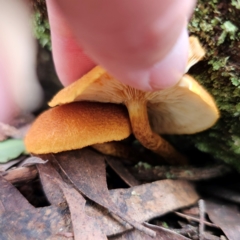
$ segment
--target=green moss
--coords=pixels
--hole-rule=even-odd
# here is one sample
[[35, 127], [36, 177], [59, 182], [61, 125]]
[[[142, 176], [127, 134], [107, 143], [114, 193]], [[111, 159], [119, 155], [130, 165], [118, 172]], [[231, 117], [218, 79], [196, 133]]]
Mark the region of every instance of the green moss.
[[42, 15], [39, 11], [36, 11], [34, 14], [34, 33], [39, 42], [42, 47], [46, 47], [47, 49], [51, 50], [51, 45], [50, 32], [50, 28], [48, 20], [44, 17]]
[[223, 30], [220, 36], [219, 37], [217, 44], [217, 45], [221, 45], [225, 40], [228, 35], [231, 40], [234, 40], [236, 36], [236, 33], [238, 29], [236, 26], [229, 21], [227, 21], [223, 23], [221, 27]]
[[205, 86], [215, 99], [220, 111], [221, 117], [217, 124], [209, 130], [195, 135], [183, 137], [184, 139], [192, 143], [200, 150], [209, 153], [216, 158], [223, 160], [240, 170], [240, 63], [240, 46], [239, 42], [240, 38], [240, 24], [239, 20], [240, 10], [240, 1], [216, 0], [204, 1], [206, 0], [199, 0], [193, 16], [189, 25], [189, 30], [192, 35], [197, 35], [206, 49], [207, 54], [204, 60], [192, 68], [190, 72], [201, 84]]
[[238, 0], [232, 0], [231, 4], [233, 5], [231, 6], [237, 7], [235, 8], [240, 9], [240, 1]]

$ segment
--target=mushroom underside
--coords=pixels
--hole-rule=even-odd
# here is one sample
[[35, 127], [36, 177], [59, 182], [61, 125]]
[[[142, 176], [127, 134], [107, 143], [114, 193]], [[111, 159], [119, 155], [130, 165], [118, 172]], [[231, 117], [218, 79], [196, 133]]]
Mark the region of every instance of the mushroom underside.
[[[76, 101], [89, 101], [119, 103], [127, 106], [133, 132], [135, 136], [143, 146], [161, 155], [172, 162], [174, 157], [177, 162], [185, 162], [185, 158], [174, 149], [171, 145], [157, 134], [190, 134], [202, 131], [212, 126], [217, 121], [219, 114], [215, 102], [208, 92], [197, 83], [193, 78], [186, 74], [182, 78], [179, 83], [172, 87], [167, 89], [153, 92], [144, 92], [128, 86], [120, 82], [111, 76], [103, 69], [99, 66], [97, 66], [79, 80], [61, 91], [56, 95], [50, 103], [50, 107]], [[205, 52], [196, 37], [189, 37], [190, 49], [187, 69], [197, 62], [203, 57]]]

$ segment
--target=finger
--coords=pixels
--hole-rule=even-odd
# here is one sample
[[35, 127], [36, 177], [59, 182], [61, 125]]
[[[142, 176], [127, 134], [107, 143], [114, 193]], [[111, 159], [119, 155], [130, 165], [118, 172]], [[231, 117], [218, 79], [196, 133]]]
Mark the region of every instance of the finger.
[[68, 85], [79, 78], [90, 70], [95, 66], [95, 63], [85, 54], [83, 50], [79, 45], [76, 39], [73, 35], [71, 30], [66, 21], [64, 16], [61, 11], [60, 12], [57, 5], [55, 2], [47, 1], [47, 6], [49, 19], [51, 28], [51, 32], [52, 50], [55, 66], [58, 76], [63, 85]]
[[9, 1], [0, 0], [1, 7], [0, 10], [0, 31], [2, 33], [0, 40], [0, 80], [1, 96], [0, 107], [1, 113], [0, 120], [7, 121], [16, 114], [22, 111], [28, 112], [36, 109], [40, 105], [42, 97], [42, 91], [37, 79], [35, 68], [36, 58], [36, 47], [32, 35], [31, 27], [29, 24], [31, 18], [29, 9], [24, 5], [24, 1], [16, 0], [7, 0]]
[[[173, 75], [171, 72], [162, 76], [158, 74], [159, 77], [158, 82], [163, 83], [158, 86], [165, 86], [167, 80], [174, 84], [184, 71], [181, 67], [181, 62], [186, 61], [187, 51], [187, 43], [186, 38], [178, 41], [179, 37], [183, 35], [183, 29], [186, 28], [187, 20], [193, 8], [194, 1], [190, 0], [180, 1], [171, 0], [167, 1], [155, 0], [156, 1], [140, 0], [114, 0], [101, 0], [97, 1], [89, 0], [74, 0], [70, 1], [58, 0], [48, 0], [48, 6], [58, 3], [60, 8], [58, 10], [62, 12], [66, 18], [67, 22], [72, 29], [77, 40], [81, 45], [85, 51], [96, 63], [100, 64], [121, 81], [125, 81], [144, 89], [151, 87], [151, 84], [157, 87], [155, 74], [151, 73], [157, 68], [159, 73], [163, 69], [160, 63], [166, 56], [174, 52], [174, 46], [183, 46], [182, 50], [180, 49], [181, 58], [173, 62], [178, 68]], [[136, 80], [134, 73], [140, 77]], [[141, 71], [145, 73], [141, 78]], [[173, 61], [173, 54], [171, 59]]]
[[0, 122], [8, 123], [16, 114], [19, 110], [16, 103], [13, 101], [13, 97], [11, 91], [10, 92], [10, 87], [8, 83], [8, 81], [6, 81], [7, 77], [2, 63], [0, 63]]

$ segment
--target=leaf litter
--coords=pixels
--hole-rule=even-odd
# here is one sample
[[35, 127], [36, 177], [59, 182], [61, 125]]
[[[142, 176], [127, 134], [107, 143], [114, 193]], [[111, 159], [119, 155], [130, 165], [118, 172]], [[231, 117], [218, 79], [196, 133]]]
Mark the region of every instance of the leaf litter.
[[[147, 194], [154, 190], [155, 193], [159, 186], [161, 191], [160, 181], [152, 190], [148, 183], [146, 186], [143, 185], [136, 188], [129, 188], [130, 193], [124, 189], [114, 190], [110, 190], [111, 200], [116, 204], [120, 204], [120, 199], [123, 198], [120, 206], [124, 206], [125, 212], [129, 213], [129, 215], [134, 215], [138, 210], [138, 214], [136, 220], [143, 222], [148, 220], [154, 217], [165, 213], [167, 210], [158, 209], [158, 212], [149, 209], [147, 215], [144, 210], [144, 205], [147, 198]], [[116, 234], [123, 232], [127, 230], [121, 222], [121, 220], [119, 221], [107, 211], [101, 207], [96, 204], [85, 205], [85, 210], [87, 214], [94, 224], [94, 230], [98, 226], [100, 226], [102, 232], [103, 232], [108, 236]], [[64, 197], [62, 193], [59, 193], [59, 187], [57, 183], [54, 179], [60, 179], [58, 174], [49, 161], [46, 165], [39, 165], [38, 168], [43, 186], [48, 198], [52, 204], [61, 205], [64, 200]], [[163, 199], [157, 197], [149, 202], [149, 206], [156, 204], [161, 205], [163, 200]], [[75, 168], [83, 168], [81, 161], [76, 162], [78, 163], [73, 163], [73, 167], [75, 164]], [[181, 203], [177, 203], [182, 206], [191, 203], [185, 202], [186, 196], [184, 197]], [[193, 202], [197, 200], [197, 196], [193, 189], [192, 189], [194, 193], [191, 200]], [[142, 202], [136, 201], [136, 192], [138, 197], [143, 197]], [[166, 188], [166, 184], [162, 183], [162, 188]], [[71, 199], [67, 199], [69, 206]], [[72, 164], [70, 160], [67, 164]], [[53, 188], [57, 191], [52, 192]], [[76, 189], [74, 194], [77, 195]], [[170, 210], [172, 206], [168, 206]], [[57, 198], [56, 195], [61, 195]], [[124, 202], [124, 199], [129, 200]], [[83, 184], [87, 184], [88, 181]], [[66, 193], [65, 195], [66, 199], [67, 197]], [[56, 157], [58, 160], [59, 156]], [[76, 212], [76, 207], [74, 211]], [[66, 153], [64, 157], [66, 157]], [[176, 187], [180, 187], [180, 185]], [[70, 209], [71, 212], [71, 206]]]
[[[96, 153], [87, 149], [73, 151], [67, 154], [65, 153], [60, 153], [55, 155], [60, 167], [72, 183], [87, 197], [107, 209], [112, 213], [116, 215], [129, 224], [139, 230], [144, 232], [149, 235], [153, 237], [155, 236], [155, 232], [145, 227], [138, 222], [131, 218], [127, 213], [123, 214], [112, 201], [107, 187], [105, 165], [105, 160], [104, 156]], [[67, 161], [70, 157], [71, 161]], [[79, 167], [76, 166], [79, 165]]]
[[[56, 181], [50, 179], [49, 176], [51, 176], [59, 181], [59, 175], [53, 168], [51, 163], [55, 162], [50, 158], [54, 158], [64, 169], [64, 172], [75, 186], [87, 197], [93, 199], [96, 203], [88, 204], [85, 206], [85, 210], [92, 219], [96, 219], [102, 230], [108, 236], [123, 232], [130, 228], [130, 226], [125, 224], [122, 220], [109, 213], [109, 207], [105, 205], [105, 208], [101, 207], [104, 204], [109, 204], [102, 201], [102, 197], [106, 199], [106, 195], [111, 200], [110, 204], [115, 204], [125, 215], [136, 216], [134, 220], [140, 223], [165, 213], [173, 208], [178, 208], [193, 204], [199, 198], [192, 186], [188, 183], [183, 181], [178, 183], [176, 181], [168, 182], [157, 182], [153, 184], [142, 185], [134, 188], [113, 190], [108, 191], [106, 184], [106, 176], [105, 171], [101, 170], [93, 174], [91, 170], [101, 169], [105, 169], [104, 156], [96, 153], [87, 149], [82, 150], [73, 151], [71, 156], [69, 159], [69, 152], [46, 156], [49, 160], [48, 164], [38, 166], [38, 168], [43, 187], [49, 201], [54, 204], [59, 205], [64, 201], [64, 196], [59, 193], [59, 186], [56, 185]], [[174, 193], [177, 189], [181, 196], [178, 202], [178, 198]], [[166, 203], [164, 201], [166, 195], [169, 196]], [[164, 208], [160, 207], [156, 209], [156, 206], [160, 206], [164, 204], [165, 203]], [[94, 158], [94, 165], [90, 159]], [[68, 171], [74, 167], [75, 171]], [[169, 201], [172, 197], [173, 197], [173, 201]], [[79, 171], [81, 171], [81, 175], [80, 177]], [[100, 189], [104, 187], [104, 191]], [[181, 190], [185, 190], [183, 194]], [[90, 176], [91, 181], [88, 180]], [[159, 194], [156, 196], [153, 194]]]
[[0, 177], [0, 182], [1, 186], [0, 191], [0, 237], [1, 240], [17, 239], [22, 240], [47, 239], [54, 236], [58, 233], [60, 228], [65, 228], [66, 224], [64, 217], [65, 214], [62, 210], [52, 206], [43, 208], [36, 208], [31, 205], [21, 194], [16, 188], [7, 181]]
[[[148, 236], [136, 230], [113, 214], [105, 207], [100, 206], [97, 201], [95, 203], [82, 197], [80, 189], [67, 180], [66, 176], [69, 177], [65, 170], [59, 176], [56, 182], [54, 173], [56, 162], [62, 167], [69, 164], [78, 169], [83, 167], [82, 162], [82, 156], [87, 159], [92, 158], [92, 154], [96, 157], [96, 153], [87, 149], [83, 149], [81, 154], [74, 151], [70, 152], [74, 154], [69, 158], [69, 152], [42, 157], [45, 160], [50, 160], [46, 163], [37, 165], [40, 178], [45, 192], [47, 196], [55, 195], [60, 192], [62, 193], [56, 197], [56, 201], [49, 200], [51, 207], [49, 218], [51, 221], [51, 216], [55, 216], [62, 224], [64, 231], [58, 232], [50, 225], [44, 227], [49, 230], [48, 235], [42, 231], [38, 231], [39, 236], [48, 236], [49, 239], [54, 239], [57, 235], [60, 239], [66, 237], [70, 238], [74, 235], [76, 240], [76, 229], [74, 232], [74, 223], [78, 218], [72, 216], [78, 212], [79, 217], [86, 215], [88, 220], [87, 222], [93, 232], [96, 230], [95, 234], [99, 231], [104, 236], [109, 236], [123, 237], [121, 239], [148, 239]], [[127, 210], [128, 216], [133, 216], [137, 222], [142, 223], [163, 215], [174, 210], [179, 209], [194, 204], [199, 197], [196, 193], [193, 185], [185, 181], [175, 180], [163, 180], [127, 189], [118, 189], [110, 190], [109, 194], [112, 201], [124, 214]], [[160, 235], [158, 230], [154, 229], [157, 235], [156, 239], [162, 238], [163, 240], [171, 238], [176, 240], [181, 239], [189, 239], [187, 238], [179, 238], [179, 233], [163, 228], [163, 231], [171, 231]], [[85, 185], [88, 184], [92, 187], [94, 182], [88, 183], [89, 172], [92, 174], [95, 168], [90, 163], [87, 168], [84, 167], [86, 174], [81, 178], [84, 182], [84, 191], [90, 187]], [[28, 222], [32, 216], [30, 210], [25, 210], [21, 212], [12, 212], [19, 220], [23, 219]], [[204, 232], [204, 239], [214, 239], [210, 232]], [[155, 199], [151, 199], [151, 192], [161, 194]], [[76, 206], [73, 202], [77, 200], [82, 203], [78, 206], [81, 210], [76, 210]], [[97, 153], [97, 156], [106, 160], [109, 157]], [[184, 199], [182, 195], [183, 191], [191, 201]], [[42, 210], [40, 218], [45, 218], [46, 212]], [[32, 234], [32, 230], [27, 224], [26, 235], [28, 231]], [[70, 198], [65, 195], [68, 190], [72, 193]], [[152, 212], [147, 208], [148, 204], [153, 206]], [[12, 219], [5, 213], [4, 217], [10, 221]], [[130, 236], [125, 231], [132, 228]], [[188, 195], [195, 192], [195, 199]], [[50, 182], [52, 182], [51, 188], [45, 186]], [[76, 158], [77, 160], [71, 162], [71, 158]], [[87, 240], [88, 233], [83, 234]], [[95, 173], [90, 177], [95, 179]], [[69, 219], [67, 225], [64, 219]], [[72, 175], [79, 174], [78, 170]], [[106, 179], [106, 174], [104, 170], [104, 179]], [[45, 175], [45, 183], [42, 177]], [[173, 205], [169, 204], [172, 199]], [[76, 178], [70, 174], [72, 179]], [[97, 195], [99, 191], [92, 194]], [[23, 239], [26, 239], [23, 232]], [[190, 190], [186, 187], [190, 185]], [[180, 201], [176, 205], [176, 200]], [[37, 208], [38, 212], [42, 208]], [[61, 165], [62, 161], [66, 164]], [[189, 238], [193, 240], [198, 238]], [[139, 203], [139, 199], [143, 200]], [[156, 206], [160, 206], [158, 210]], [[101, 160], [100, 165], [103, 165]], [[99, 180], [99, 175], [96, 179]]]
[[6, 140], [8, 137], [20, 139], [24, 138], [25, 135], [34, 119], [34, 115], [25, 113], [18, 116], [13, 119], [10, 124], [5, 124], [7, 123], [0, 122], [0, 141]]
[[[38, 157], [31, 157], [24, 163], [17, 163], [18, 167], [15, 169], [6, 171], [4, 177], [6, 180], [10, 172], [25, 169], [29, 169], [36, 172], [35, 164], [37, 163], [38, 172], [45, 193], [51, 206], [42, 208], [35, 208], [23, 209], [17, 205], [19, 210], [3, 211], [0, 217], [1, 221], [0, 228], [0, 238], [4, 240], [9, 236], [20, 239], [33, 239], [34, 235], [40, 238], [53, 239], [76, 239], [120, 239], [124, 240], [133, 239], [152, 239], [145, 234], [133, 228], [117, 215], [119, 210], [122, 215], [131, 216], [132, 219], [143, 227], [155, 232], [157, 236], [153, 239], [161, 239], [165, 240], [172, 239], [180, 240], [185, 239], [198, 239], [196, 234], [197, 228], [187, 228], [188, 225], [182, 225], [182, 231], [168, 229], [161, 227], [150, 227], [144, 223], [173, 211], [179, 209], [192, 205], [198, 201], [199, 197], [195, 190], [195, 186], [184, 180], [163, 180], [140, 185], [140, 181], [136, 179], [124, 164], [118, 159], [96, 153], [88, 148], [85, 149]], [[106, 181], [105, 160], [128, 185], [136, 186], [126, 189], [118, 189], [108, 190]], [[216, 225], [209, 223], [207, 220], [196, 217], [195, 221], [199, 223], [199, 229], [205, 226], [215, 229], [220, 226], [228, 237], [228, 233], [226, 229], [213, 221]], [[202, 239], [216, 239], [209, 230], [202, 233]], [[11, 232], [7, 222], [11, 222], [16, 224], [16, 231]], [[24, 176], [20, 176], [14, 180], [8, 179], [14, 183], [19, 183]], [[18, 199], [20, 193], [16, 195], [11, 192], [8, 196]], [[228, 226], [229, 229], [237, 236], [237, 230]], [[194, 217], [188, 216], [188, 220], [191, 225]], [[36, 223], [37, 230], [31, 227], [31, 223]], [[19, 238], [19, 231], [21, 231], [22, 238]], [[44, 230], [39, 226], [44, 226]], [[38, 176], [35, 172], [35, 178]], [[24, 221], [24, 228], [22, 225]]]
[[239, 207], [228, 202], [219, 201], [207, 200], [206, 203], [207, 213], [212, 222], [213, 222], [222, 229], [224, 233], [225, 233], [229, 240], [239, 240], [240, 238], [240, 214]]
[[141, 182], [136, 179], [129, 171], [121, 162], [121, 159], [118, 159], [110, 156], [106, 156], [105, 159], [108, 164], [118, 175], [128, 186], [133, 187], [131, 186], [136, 186], [141, 184]]
[[[156, 232], [156, 238], [154, 239], [172, 240], [190, 240], [190, 238], [185, 237], [175, 232], [165, 228], [149, 224], [145, 223], [146, 226], [150, 228]], [[142, 240], [150, 240], [154, 238], [152, 238], [147, 236], [138, 231], [134, 230], [131, 230], [119, 236], [110, 237], [109, 240], [135, 240], [133, 239]]]

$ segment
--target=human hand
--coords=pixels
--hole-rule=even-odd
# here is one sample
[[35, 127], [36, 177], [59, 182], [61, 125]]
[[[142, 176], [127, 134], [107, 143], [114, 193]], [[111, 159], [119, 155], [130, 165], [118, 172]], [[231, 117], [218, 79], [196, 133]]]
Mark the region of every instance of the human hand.
[[185, 70], [188, 50], [187, 22], [196, 1], [188, 0], [181, 1], [171, 0], [167, 1], [155, 0], [151, 1], [147, 0], [101, 0], [97, 1], [91, 0], [74, 0], [70, 1], [60, 0], [47, 0], [51, 30], [53, 53], [56, 69], [61, 80], [65, 86], [77, 79], [86, 72], [90, 70], [95, 64], [100, 64], [119, 80], [129, 85], [146, 91], [161, 89], [174, 85], [181, 77]]
[[25, 4], [24, 0], [0, 0], [0, 31], [1, 35], [0, 40], [0, 122], [8, 122], [20, 112], [29, 112], [34, 110], [41, 104], [42, 92], [36, 74], [36, 46], [32, 35], [31, 22], [31, 15], [30, 10]]
[[[121, 81], [136, 88], [146, 91], [161, 89], [174, 85], [181, 77], [184, 72], [187, 60], [188, 46], [188, 39], [186, 27], [188, 18], [194, 6], [195, 1], [189, 0], [180, 1], [170, 0], [166, 2], [158, 0], [148, 1], [150, 0], [101, 0], [97, 1], [89, 0], [74, 0], [70, 1], [60, 0], [46, 0], [47, 4], [51, 30], [53, 54], [56, 69], [59, 77], [63, 84], [67, 85], [79, 78], [96, 64], [100, 64], [105, 68], [114, 76]], [[6, 109], [14, 109], [16, 103], [12, 91], [12, 86], [7, 86], [4, 76], [1, 79], [2, 72], [0, 68], [0, 121], [6, 119]], [[24, 94], [18, 93], [20, 97], [25, 98]], [[25, 87], [31, 81], [26, 81]], [[34, 91], [30, 92], [34, 96]], [[14, 71], [13, 67], [10, 71]]]

